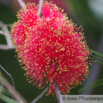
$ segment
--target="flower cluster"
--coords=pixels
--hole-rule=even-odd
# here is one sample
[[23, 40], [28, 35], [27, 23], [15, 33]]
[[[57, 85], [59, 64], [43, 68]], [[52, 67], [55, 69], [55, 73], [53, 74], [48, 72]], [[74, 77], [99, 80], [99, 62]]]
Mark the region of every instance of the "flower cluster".
[[13, 25], [11, 33], [12, 40], [14, 44], [16, 47], [16, 52], [18, 53], [18, 57], [21, 64], [26, 72], [26, 75], [29, 81], [41, 88], [42, 87], [44, 87], [49, 84], [49, 89], [47, 94], [54, 93], [55, 93], [54, 89], [54, 85], [57, 84], [60, 90], [63, 94], [67, 94], [71, 91], [69, 90], [80, 84], [84, 81], [87, 76], [89, 72], [88, 68], [89, 60], [88, 61], [90, 53], [91, 54], [88, 47], [87, 47], [86, 43], [81, 27], [77, 28], [75, 24], [70, 20], [68, 20], [67, 16], [63, 12], [63, 10], [62, 10], [55, 5], [50, 2], [44, 1], [42, 8], [42, 15], [40, 18], [37, 14], [37, 9], [38, 7], [33, 3], [27, 4], [25, 8], [25, 10], [20, 10], [18, 13], [18, 21]]

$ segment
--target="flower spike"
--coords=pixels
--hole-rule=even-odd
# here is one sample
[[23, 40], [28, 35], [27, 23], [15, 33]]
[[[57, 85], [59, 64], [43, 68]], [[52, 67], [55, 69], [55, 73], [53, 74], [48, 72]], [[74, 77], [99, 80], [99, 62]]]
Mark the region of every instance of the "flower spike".
[[91, 54], [87, 45], [84, 37], [84, 33], [82, 31], [81, 27], [77, 28], [75, 24], [71, 21], [73, 20], [68, 20], [67, 16], [63, 13], [63, 11], [51, 2], [44, 1], [43, 3], [42, 10], [42, 17], [39, 17], [37, 13], [37, 7], [34, 3], [30, 3], [26, 5], [25, 10], [20, 10], [18, 13], [18, 20], [14, 25], [12, 28], [11, 34], [12, 40], [14, 44], [16, 47], [16, 52], [18, 53], [18, 57], [21, 64], [26, 72], [26, 76], [27, 76], [29, 82], [32, 82], [35, 86], [35, 83], [38, 87], [42, 88], [49, 84], [49, 89], [47, 94], [54, 93], [55, 84], [57, 84], [59, 89], [62, 93], [62, 94], [66, 94], [70, 93], [70, 90], [83, 82], [87, 77], [89, 72], [88, 67], [91, 61], [89, 61], [90, 57], [89, 57]]

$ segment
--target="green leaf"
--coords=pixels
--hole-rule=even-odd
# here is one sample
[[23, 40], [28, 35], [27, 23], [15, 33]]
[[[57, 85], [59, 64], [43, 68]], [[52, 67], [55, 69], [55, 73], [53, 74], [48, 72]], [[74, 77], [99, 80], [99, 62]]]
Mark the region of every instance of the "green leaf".
[[90, 50], [90, 51], [99, 56], [103, 57], [103, 54], [100, 53], [91, 49]]
[[2, 91], [2, 93], [7, 95], [10, 96], [11, 96], [10, 92], [1, 85], [0, 86], [0, 94]]
[[78, 92], [82, 92], [87, 90], [93, 88], [103, 85], [103, 83], [101, 83], [93, 85], [80, 89]]
[[100, 79], [93, 82], [93, 84], [95, 84], [99, 82], [103, 82], [103, 79]]
[[97, 61], [99, 60], [95, 60], [92, 62], [96, 62], [103, 65], [103, 62]]
[[103, 59], [97, 56], [94, 56], [92, 57], [100, 60], [103, 61]]
[[18, 102], [14, 100], [11, 98], [10, 98], [3, 94], [0, 94], [0, 99], [7, 103], [18, 103]]

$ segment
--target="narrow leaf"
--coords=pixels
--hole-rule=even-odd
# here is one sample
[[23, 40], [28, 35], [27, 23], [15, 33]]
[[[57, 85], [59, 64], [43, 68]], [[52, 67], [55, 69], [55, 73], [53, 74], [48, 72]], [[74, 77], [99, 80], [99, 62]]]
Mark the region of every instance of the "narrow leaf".
[[98, 55], [99, 56], [103, 57], [103, 54], [100, 53], [91, 49], [90, 48], [91, 53], [92, 51], [93, 53]]
[[0, 86], [0, 93], [7, 94], [5, 95], [11, 96], [10, 92], [1, 85]]
[[100, 60], [103, 61], [103, 58], [101, 58], [97, 56], [94, 56], [92, 57]]
[[97, 61], [99, 60], [94, 60], [94, 62], [96, 62], [102, 65], [103, 65], [103, 62]]
[[100, 79], [93, 82], [93, 84], [95, 84], [99, 82], [103, 82], [103, 79]]
[[11, 98], [10, 98], [3, 94], [0, 94], [0, 99], [7, 103], [18, 103], [18, 102], [14, 100]]
[[81, 89], [77, 92], [82, 92], [87, 90], [93, 88], [103, 85], [103, 83], [99, 83], [101, 84], [92, 85]]

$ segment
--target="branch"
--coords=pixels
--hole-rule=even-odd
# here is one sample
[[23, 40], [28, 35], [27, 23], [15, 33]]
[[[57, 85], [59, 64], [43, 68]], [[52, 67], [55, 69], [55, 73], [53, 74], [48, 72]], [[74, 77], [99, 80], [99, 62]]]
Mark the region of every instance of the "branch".
[[27, 101], [17, 92], [7, 80], [0, 75], [0, 83], [7, 88], [10, 93], [11, 93], [18, 102], [19, 103], [27, 103]]
[[15, 49], [14, 45], [13, 47], [9, 47], [6, 45], [0, 45], [0, 49], [4, 50]]
[[0, 30], [0, 34], [3, 34], [3, 32], [4, 31]]
[[39, 94], [41, 95], [37, 96], [32, 102], [29, 103], [35, 103], [47, 92], [49, 87], [48, 86]]
[[61, 95], [62, 95], [60, 90], [59, 89], [57, 84], [55, 84], [55, 88], [56, 96], [58, 100], [58, 103], [63, 103], [63, 101], [61, 97]]
[[37, 12], [38, 16], [40, 16], [42, 8], [43, 0], [39, 0], [38, 11]]
[[2, 30], [2, 32], [0, 29], [0, 34], [4, 35], [6, 39], [7, 43], [7, 45], [0, 45], [0, 49], [4, 49], [5, 50], [10, 49], [14, 49], [15, 48], [13, 44], [12, 43], [9, 33], [9, 31], [7, 27], [4, 23], [0, 21], [0, 26]]
[[17, 0], [20, 6], [24, 9], [25, 9], [25, 3], [21, 0]]

